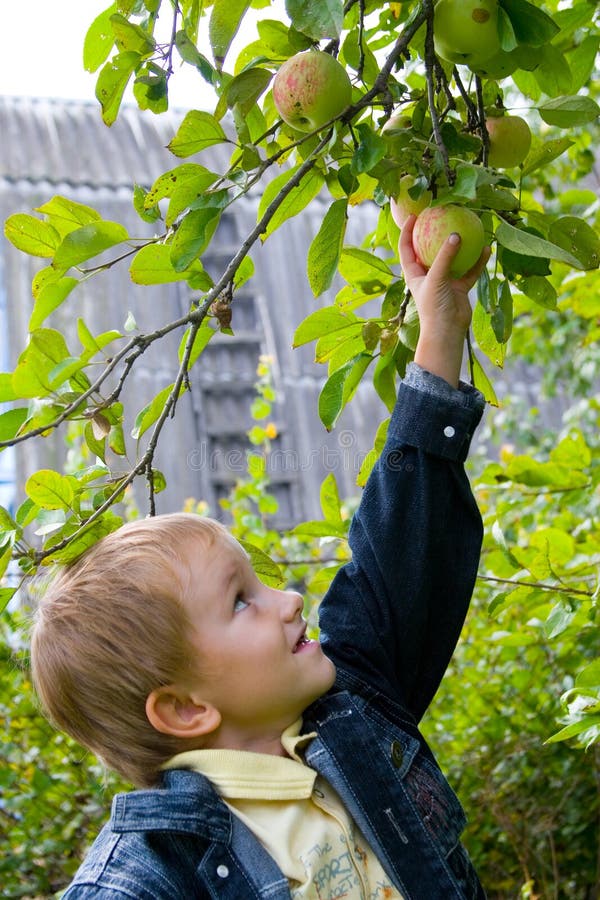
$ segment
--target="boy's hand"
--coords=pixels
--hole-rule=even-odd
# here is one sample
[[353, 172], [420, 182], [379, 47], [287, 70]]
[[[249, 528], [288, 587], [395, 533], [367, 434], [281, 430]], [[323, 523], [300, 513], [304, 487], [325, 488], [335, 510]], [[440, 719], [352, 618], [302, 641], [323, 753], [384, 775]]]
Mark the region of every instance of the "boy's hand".
[[406, 284], [416, 302], [420, 323], [420, 336], [415, 353], [415, 361], [424, 368], [448, 381], [454, 387], [458, 386], [464, 342], [471, 320], [471, 308], [467, 294], [477, 281], [489, 258], [491, 248], [485, 247], [480, 258], [473, 268], [458, 280], [449, 275], [450, 267], [460, 245], [460, 236], [453, 235], [443, 244], [430, 269], [424, 268], [417, 260], [412, 243], [412, 235], [416, 217], [412, 215], [402, 228], [399, 246], [400, 258]]

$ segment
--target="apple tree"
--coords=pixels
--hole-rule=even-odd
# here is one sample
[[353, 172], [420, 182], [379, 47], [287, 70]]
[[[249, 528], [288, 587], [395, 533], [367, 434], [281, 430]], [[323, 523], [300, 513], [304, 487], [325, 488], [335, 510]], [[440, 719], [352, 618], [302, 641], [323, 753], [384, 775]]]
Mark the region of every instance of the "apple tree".
[[[170, 83], [180, 65], [191, 67], [214, 94], [209, 109], [188, 109], [169, 143], [174, 165], [151, 184], [132, 186], [132, 199], [141, 221], [154, 223], [155, 236], [143, 239], [67, 196], [54, 196], [34, 211], [16, 211], [5, 223], [5, 235], [17, 249], [42, 260], [32, 284], [34, 304], [30, 333], [14, 371], [0, 374], [0, 399], [11, 407], [0, 415], [0, 449], [41, 440], [77, 421], [93, 465], [68, 474], [43, 468], [30, 476], [16, 514], [0, 509], [3, 572], [14, 559], [25, 577], [54, 562], [68, 562], [122, 523], [118, 505], [134, 480], [147, 480], [150, 514], [164, 478], [154, 465], [155, 449], [213, 334], [227, 330], [239, 287], [253, 276], [252, 248], [303, 211], [317, 195], [327, 198], [327, 210], [306, 255], [307, 280], [319, 304], [290, 337], [297, 346], [314, 343], [316, 359], [327, 369], [318, 409], [324, 428], [331, 430], [363, 379], [368, 379], [389, 411], [417, 340], [417, 318], [398, 266], [397, 243], [404, 215], [411, 211], [444, 219], [449, 207], [473, 218], [494, 254], [477, 287], [467, 358], [469, 377], [493, 407], [499, 404], [495, 385], [508, 359], [549, 356], [557, 316], [567, 322], [573, 346], [591, 346], [596, 335], [599, 252], [596, 193], [585, 188], [593, 173], [599, 111], [595, 78], [600, 32], [597, 6], [588, 0], [529, 2], [525, 0], [319, 0], [286, 0], [284, 13], [268, 0], [115, 0], [91, 23], [84, 42], [84, 65], [97, 76], [99, 113], [108, 127], [116, 120], [128, 85], [140, 108], [159, 115], [168, 108]], [[543, 592], [545, 617], [587, 630], [597, 627], [597, 561], [600, 535], [593, 501], [598, 481], [594, 440], [574, 422], [554, 448], [503, 456], [481, 475], [491, 543], [484, 564], [493, 609], [513, 607], [527, 590]], [[126, 266], [138, 285], [185, 281], [194, 295], [186, 314], [147, 334], [127, 334], [120, 323], [97, 335], [79, 318], [76, 347], [52, 323], [52, 312], [69, 305], [92, 270], [99, 279], [108, 264]], [[211, 278], [202, 263], [223, 213], [264, 182], [256, 222], [219, 275]], [[147, 347], [181, 331], [176, 379], [140, 410], [127, 380]], [[587, 743], [600, 737], [599, 677], [585, 651], [565, 736], [585, 734]], [[299, 524], [295, 535], [328, 535], [343, 542], [345, 527], [334, 482], [322, 489], [324, 522]], [[376, 226], [354, 246], [345, 239], [352, 212], [365, 203], [377, 211]], [[259, 10], [256, 38], [234, 54], [231, 44], [252, 10]], [[488, 496], [501, 485], [524, 486], [535, 499], [491, 503]], [[223, 172], [203, 165], [203, 151], [218, 144], [230, 151]], [[126, 409], [135, 421], [136, 459], [130, 462], [122, 433]], [[387, 422], [383, 420], [358, 480], [363, 484], [384, 440]], [[536, 532], [550, 496], [564, 500], [540, 538]], [[51, 510], [55, 527], [41, 544], [29, 536], [47, 521]], [[572, 499], [593, 511], [570, 520], [566, 510]], [[124, 459], [117, 475], [107, 463], [108, 449]], [[7, 603], [15, 588], [4, 587], [0, 598]], [[290, 65], [296, 66], [296, 79], [283, 80]]]

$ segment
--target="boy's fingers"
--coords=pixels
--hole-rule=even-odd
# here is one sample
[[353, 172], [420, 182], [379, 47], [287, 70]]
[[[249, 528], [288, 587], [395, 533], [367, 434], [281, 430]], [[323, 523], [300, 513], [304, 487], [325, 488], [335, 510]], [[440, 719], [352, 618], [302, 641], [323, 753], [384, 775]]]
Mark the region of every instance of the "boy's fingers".
[[399, 247], [399, 251], [401, 266], [406, 280], [410, 281], [412, 278], [425, 275], [425, 271], [417, 259], [413, 247], [412, 238], [416, 216], [411, 215], [402, 227], [400, 236]]
[[491, 247], [485, 246], [478, 260], [472, 268], [460, 279], [471, 286], [472, 286], [476, 283], [487, 263], [491, 254]]

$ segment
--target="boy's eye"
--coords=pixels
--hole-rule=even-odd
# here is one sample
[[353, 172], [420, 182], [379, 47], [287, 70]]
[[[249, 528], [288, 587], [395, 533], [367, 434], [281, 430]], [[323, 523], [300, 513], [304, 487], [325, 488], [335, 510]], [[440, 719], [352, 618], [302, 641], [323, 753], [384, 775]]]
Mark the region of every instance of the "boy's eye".
[[240, 611], [244, 609], [250, 604], [244, 599], [242, 595], [238, 595], [235, 599], [233, 608], [235, 613]]

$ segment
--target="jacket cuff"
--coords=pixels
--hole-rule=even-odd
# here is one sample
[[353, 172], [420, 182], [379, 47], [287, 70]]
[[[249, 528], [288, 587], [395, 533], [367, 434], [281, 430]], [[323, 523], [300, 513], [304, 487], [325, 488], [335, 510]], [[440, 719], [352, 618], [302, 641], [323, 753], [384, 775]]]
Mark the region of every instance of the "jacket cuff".
[[415, 447], [433, 455], [455, 461], [464, 461], [468, 454], [472, 437], [481, 419], [485, 405], [483, 395], [470, 385], [462, 383], [456, 390], [443, 379], [412, 363], [408, 366], [405, 379], [400, 383], [397, 402], [388, 428], [387, 449], [392, 450], [403, 444]]

